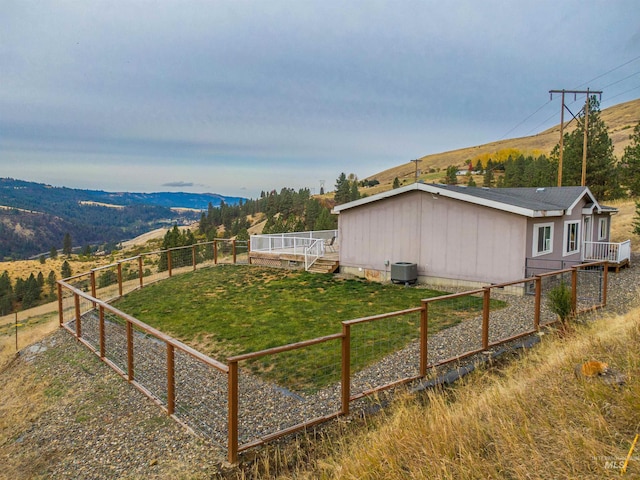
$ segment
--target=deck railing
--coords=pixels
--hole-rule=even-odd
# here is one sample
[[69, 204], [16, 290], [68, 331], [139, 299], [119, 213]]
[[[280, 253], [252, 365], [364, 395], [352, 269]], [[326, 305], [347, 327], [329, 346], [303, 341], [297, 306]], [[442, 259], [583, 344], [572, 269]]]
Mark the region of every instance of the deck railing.
[[321, 231], [316, 231], [296, 232], [272, 234], [260, 235], [252, 235], [250, 242], [252, 252], [276, 252], [286, 250], [291, 253], [298, 255], [305, 255], [305, 250], [312, 246], [318, 240], [326, 241], [338, 235], [338, 230], [325, 230]]
[[621, 243], [603, 242], [584, 242], [583, 260], [588, 261], [606, 261], [620, 263], [630, 260], [631, 247], [630, 240]]

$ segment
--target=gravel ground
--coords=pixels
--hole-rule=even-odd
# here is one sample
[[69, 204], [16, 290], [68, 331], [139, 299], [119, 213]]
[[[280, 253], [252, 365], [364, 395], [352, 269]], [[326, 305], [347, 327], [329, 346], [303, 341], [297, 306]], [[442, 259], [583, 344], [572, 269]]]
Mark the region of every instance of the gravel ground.
[[[194, 435], [164, 415], [156, 405], [124, 381], [66, 332], [59, 331], [42, 342], [23, 351], [14, 366], [0, 375], [8, 375], [20, 369], [33, 372], [61, 390], [60, 394], [50, 395], [46, 411], [31, 422], [26, 430], [13, 434], [9, 442], [2, 446], [6, 454], [17, 449], [40, 452], [39, 463], [32, 460], [27, 466], [45, 478], [199, 478], [219, 478], [229, 473], [224, 467], [226, 435], [227, 385], [226, 376], [182, 354], [176, 354], [177, 415], [200, 435]], [[240, 377], [240, 442], [246, 442], [308, 419], [336, 412], [340, 406], [340, 389], [336, 384], [311, 395], [295, 393], [243, 372]], [[380, 362], [352, 376], [352, 394], [408, 376], [417, 375], [417, 344], [412, 344], [404, 349], [386, 357]], [[464, 322], [429, 337], [429, 363], [434, 363], [480, 347], [481, 317]], [[156, 352], [148, 357], [136, 356], [136, 377], [160, 399], [166, 398], [164, 346], [138, 333], [133, 351]], [[533, 298], [506, 296], [509, 306], [491, 314], [490, 342], [532, 329]], [[608, 312], [622, 313], [638, 303], [638, 289], [640, 277], [639, 256], [633, 255], [631, 267], [609, 275]], [[124, 334], [117, 332], [118, 326], [110, 325], [112, 343], [108, 346], [114, 362], [124, 368], [126, 363]], [[84, 337], [97, 344], [96, 323], [87, 319], [83, 325]], [[352, 404], [352, 411], [357, 411], [362, 403]], [[585, 317], [602, 315], [600, 310]], [[5, 478], [21, 478], [11, 474]]]

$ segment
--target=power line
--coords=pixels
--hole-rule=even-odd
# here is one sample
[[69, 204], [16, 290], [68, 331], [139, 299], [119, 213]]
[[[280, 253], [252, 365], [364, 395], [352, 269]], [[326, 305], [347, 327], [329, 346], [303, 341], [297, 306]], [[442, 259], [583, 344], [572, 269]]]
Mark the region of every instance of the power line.
[[640, 89], [640, 86], [637, 86], [610, 97], [604, 101], [602, 103], [609, 102], [613, 99], [618, 97], [635, 90]]
[[593, 81], [598, 79], [604, 76], [637, 60], [640, 59], [640, 55], [622, 64], [617, 66], [602, 74], [597, 76], [594, 78], [578, 86], [577, 88], [583, 87], [583, 86], [593, 82]]
[[[610, 69], [603, 73], [580, 85], [576, 89], [588, 84], [609, 74], [640, 59], [640, 55], [639, 55], [617, 66]], [[539, 112], [550, 103], [551, 99], [518, 123], [502, 136], [500, 139], [504, 139], [508, 135]], [[556, 116], [555, 112], [523, 135], [528, 136]], [[636, 72], [624, 78], [602, 87], [604, 89], [621, 82], [636, 75], [640, 72]], [[621, 96], [640, 87], [635, 87], [631, 89], [616, 95], [607, 99], [607, 102], [614, 98]], [[570, 104], [574, 103], [578, 100], [574, 98], [574, 102]]]
[[507, 135], [513, 131], [529, 119], [536, 114], [551, 102], [550, 98], [547, 102], [542, 105], [536, 110], [531, 114], [517, 124], [503, 135], [500, 139], [500, 140], [504, 139]]
[[603, 89], [611, 86], [621, 82], [630, 78], [636, 75], [640, 74], [640, 71], [629, 75], [628, 76], [609, 84], [602, 87]]

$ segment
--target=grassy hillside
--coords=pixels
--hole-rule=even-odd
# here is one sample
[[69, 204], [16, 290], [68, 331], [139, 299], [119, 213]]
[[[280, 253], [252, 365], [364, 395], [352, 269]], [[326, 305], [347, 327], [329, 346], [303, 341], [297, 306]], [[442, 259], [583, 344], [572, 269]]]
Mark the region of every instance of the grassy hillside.
[[[310, 442], [302, 440], [296, 445], [273, 447], [248, 466], [242, 478], [353, 479], [471, 479], [500, 478], [523, 479], [570, 478], [595, 479], [619, 477], [627, 455], [640, 428], [640, 308], [624, 316], [610, 317], [579, 327], [569, 336], [542, 336], [542, 344], [522, 355], [519, 360], [489, 369], [478, 370], [453, 388], [404, 395], [379, 414], [358, 422], [335, 425]], [[626, 377], [624, 386], [612, 386], [597, 378], [578, 377], [574, 368], [592, 360], [602, 361]], [[627, 467], [627, 478], [640, 478], [640, 455], [636, 449]]]
[[[491, 154], [504, 149], [515, 149], [525, 152], [537, 152], [548, 154], [559, 141], [559, 124], [549, 129], [532, 136], [508, 139], [451, 151], [423, 156], [419, 160], [418, 168], [425, 174], [421, 177], [427, 181], [436, 181], [444, 176], [444, 172], [429, 176], [427, 172], [432, 168], [437, 169], [445, 169], [450, 165], [457, 165], [462, 166], [467, 159], [486, 153]], [[614, 145], [614, 152], [619, 159], [625, 148], [630, 143], [629, 136], [635, 126], [640, 120], [640, 98], [602, 110], [601, 117], [609, 129], [609, 135]], [[412, 181], [415, 174], [415, 164], [411, 162], [403, 164], [378, 173], [366, 178], [371, 179], [375, 178], [382, 183], [378, 186], [367, 190], [368, 193], [376, 193], [389, 189], [395, 177]], [[575, 121], [564, 131], [569, 132], [575, 128]]]

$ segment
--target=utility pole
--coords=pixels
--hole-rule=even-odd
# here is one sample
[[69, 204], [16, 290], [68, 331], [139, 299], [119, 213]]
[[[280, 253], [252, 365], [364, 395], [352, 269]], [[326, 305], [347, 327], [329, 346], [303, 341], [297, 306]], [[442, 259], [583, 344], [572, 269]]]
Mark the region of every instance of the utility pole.
[[415, 183], [419, 182], [418, 181], [418, 165], [419, 159], [415, 159], [410, 161], [415, 163]]
[[583, 148], [582, 174], [581, 185], [586, 186], [586, 165], [587, 149], [588, 127], [589, 101], [590, 94], [597, 94], [601, 97], [602, 91], [578, 90], [563, 90], [549, 90], [551, 100], [553, 97], [553, 93], [561, 93], [561, 98], [562, 102], [561, 109], [560, 136], [559, 148], [558, 179], [558, 187], [562, 186], [563, 149], [564, 119], [564, 113], [565, 107], [571, 114], [575, 120], [576, 118], [565, 105], [565, 93], [574, 94], [574, 101], [578, 94], [586, 94], [586, 98], [584, 110], [585, 114], [585, 122]]

